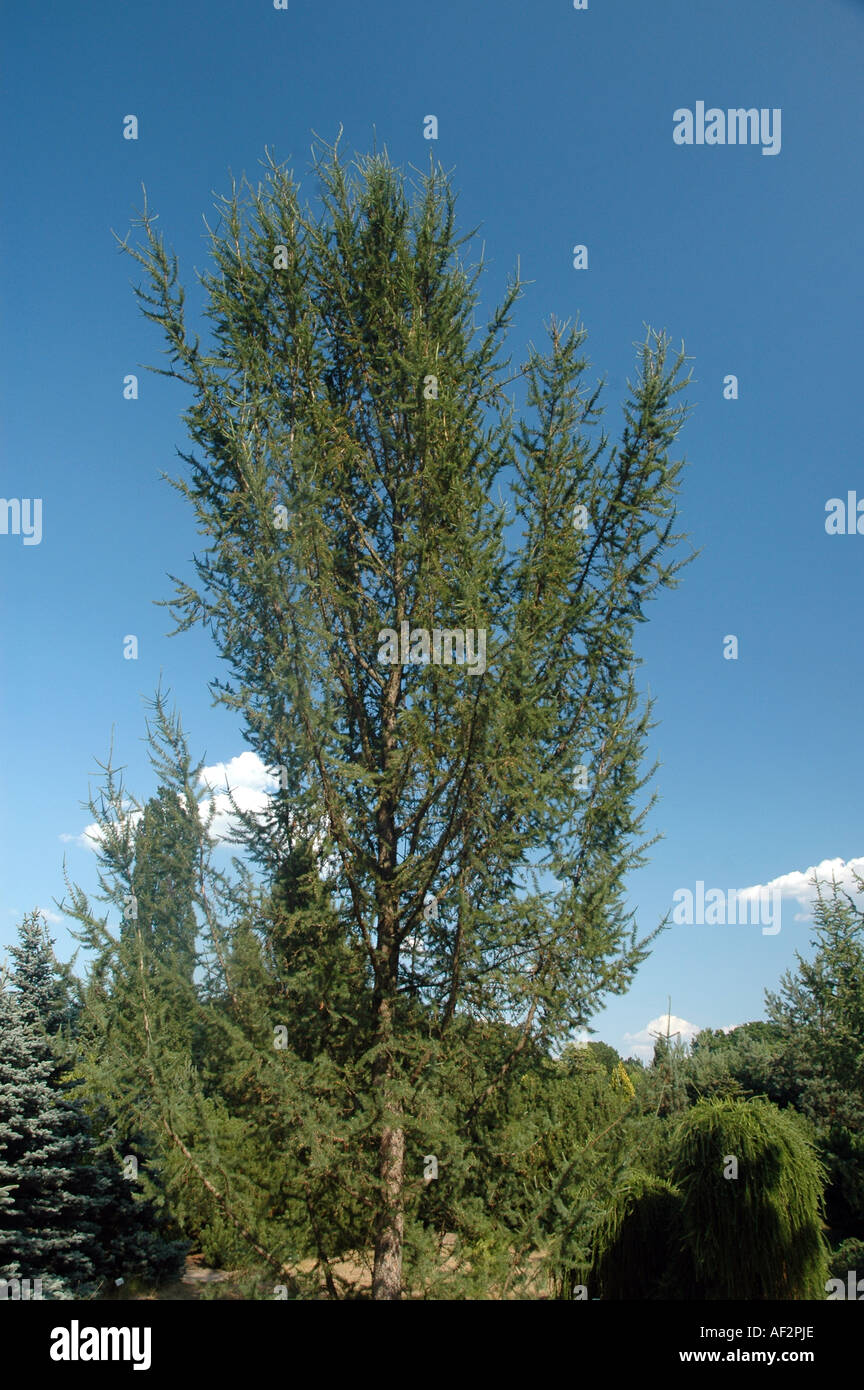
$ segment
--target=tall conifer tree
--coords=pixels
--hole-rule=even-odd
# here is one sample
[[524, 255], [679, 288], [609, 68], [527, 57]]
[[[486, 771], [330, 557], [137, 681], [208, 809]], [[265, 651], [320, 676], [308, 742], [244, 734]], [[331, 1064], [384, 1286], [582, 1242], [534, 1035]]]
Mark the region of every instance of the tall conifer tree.
[[280, 932], [312, 957], [317, 933], [335, 973], [325, 993], [340, 1001], [339, 979], [354, 981], [352, 1021], [339, 1001], [333, 1029], [350, 1041], [353, 1106], [374, 1146], [374, 1297], [400, 1298], [406, 1218], [423, 1154], [411, 1151], [420, 1116], [434, 1113], [440, 1057], [461, 1046], [458, 1018], [505, 1022], [517, 1031], [493, 1087], [531, 1039], [547, 1045], [586, 1023], [605, 994], [625, 989], [646, 949], [623, 905], [625, 875], [641, 858], [640, 767], [650, 714], [636, 687], [633, 632], [648, 599], [675, 581], [675, 495], [681, 463], [670, 455], [685, 413], [676, 403], [683, 357], [670, 353], [666, 337], [647, 334], [616, 447], [598, 427], [599, 389], [587, 385], [583, 330], [552, 322], [546, 351], [531, 349], [524, 369], [527, 409], [518, 419], [505, 391], [509, 366], [501, 351], [521, 286], [514, 280], [483, 330], [475, 326], [480, 271], [461, 264], [453, 189], [436, 167], [410, 191], [384, 155], [345, 165], [334, 148], [315, 155], [323, 205], [318, 215], [303, 207], [293, 177], [270, 158], [265, 184], [231, 192], [211, 237], [213, 269], [202, 276], [213, 342], [205, 350], [188, 330], [178, 269], [145, 207], [143, 244], [129, 249], [148, 274], [141, 307], [166, 335], [171, 374], [191, 389], [189, 474], [178, 482], [209, 541], [197, 562], [198, 586], [179, 580], [174, 611], [182, 628], [199, 621], [211, 629], [231, 679], [213, 685], [219, 699], [242, 714], [248, 742], [283, 779], [273, 816], [247, 821], [248, 845], [274, 865], [306, 848], [327, 871], [329, 901], [283, 896], [295, 868], [281, 870]]

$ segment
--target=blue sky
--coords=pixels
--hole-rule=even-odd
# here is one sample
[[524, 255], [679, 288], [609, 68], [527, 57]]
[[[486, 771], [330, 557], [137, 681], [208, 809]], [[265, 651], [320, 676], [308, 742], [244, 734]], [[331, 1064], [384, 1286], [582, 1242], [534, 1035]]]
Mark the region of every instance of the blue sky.
[[[3, 22], [7, 197], [2, 222], [2, 497], [42, 499], [42, 541], [0, 533], [0, 788], [0, 951], [25, 910], [63, 896], [62, 855], [76, 880], [94, 886], [94, 855], [76, 842], [89, 819], [79, 804], [111, 737], [136, 794], [150, 794], [142, 702], [164, 673], [197, 751], [213, 766], [244, 754], [236, 719], [211, 705], [206, 683], [220, 672], [216, 651], [202, 632], [168, 638], [168, 572], [183, 573], [196, 542], [191, 510], [158, 475], [177, 471], [184, 388], [139, 369], [160, 362], [162, 343], [133, 302], [134, 268], [110, 236], [127, 232], [144, 184], [197, 306], [192, 270], [206, 266], [203, 219], [233, 173], [257, 177], [265, 145], [302, 175], [307, 193], [312, 132], [362, 151], [376, 138], [399, 164], [426, 165], [430, 149], [454, 173], [464, 230], [480, 224], [488, 261], [484, 306], [498, 299], [518, 255], [527, 285], [510, 341], [516, 362], [551, 314], [583, 320], [595, 373], [606, 377], [607, 424], [612, 427], [646, 322], [684, 341], [694, 369], [681, 520], [701, 556], [655, 606], [639, 636], [644, 678], [656, 700], [652, 754], [661, 759], [652, 829], [666, 836], [628, 887], [644, 928], [655, 925], [680, 887], [740, 888], [784, 879], [782, 931], [764, 936], [758, 926], [675, 926], [663, 935], [630, 991], [595, 1019], [596, 1034], [623, 1050], [646, 1045], [648, 1025], [666, 1011], [696, 1027], [731, 1025], [763, 1015], [763, 997], [810, 939], [804, 883], [809, 866], [864, 857], [858, 736], [864, 649], [854, 615], [860, 601], [864, 535], [827, 536], [825, 502], [864, 489], [860, 432], [864, 192], [860, 178], [864, 5], [850, 0], [732, 0], [708, 7], [685, 0], [593, 0], [580, 12], [568, 0], [329, 3], [224, 0], [71, 6], [52, 0], [8, 12]], [[758, 145], [682, 146], [673, 142], [673, 112], [705, 106], [782, 110], [781, 152], [767, 157]], [[140, 399], [123, 400], [123, 377], [139, 374]], [[121, 138], [126, 114], [139, 116], [139, 140]], [[138, 635], [139, 660], [123, 660], [123, 637]], [[573, 270], [573, 245], [588, 245], [588, 269]], [[52, 924], [61, 956], [73, 947], [61, 921]], [[438, 141], [423, 139], [423, 118], [438, 116]], [[738, 660], [723, 659], [725, 635], [738, 636]], [[726, 375], [739, 377], [739, 399], [723, 399]]]

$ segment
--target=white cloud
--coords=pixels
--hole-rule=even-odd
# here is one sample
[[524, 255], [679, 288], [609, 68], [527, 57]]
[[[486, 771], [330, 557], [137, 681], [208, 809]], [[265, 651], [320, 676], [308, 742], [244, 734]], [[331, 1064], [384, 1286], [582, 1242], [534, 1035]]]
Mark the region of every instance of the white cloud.
[[[279, 785], [279, 772], [268, 767], [256, 753], [248, 750], [225, 763], [221, 762], [202, 770], [200, 780], [214, 795], [201, 803], [202, 818], [208, 814], [210, 803], [214, 804], [216, 812], [210, 833], [218, 840], [226, 839], [236, 821], [227, 792], [229, 785], [237, 808], [247, 813], [259, 815], [264, 813]], [[332, 876], [338, 869], [338, 857], [335, 853], [319, 862], [319, 869], [324, 877]], [[313, 837], [313, 845], [320, 850], [324, 832], [319, 829]]]
[[[853, 858], [848, 861], [838, 858], [826, 859], [804, 871], [795, 870], [779, 876], [765, 884], [738, 891], [740, 896], [753, 896], [772, 887], [780, 896], [781, 900], [797, 902], [802, 910], [795, 914], [794, 921], [803, 922], [811, 920], [813, 903], [818, 899], [816, 889], [811, 881], [815, 875], [821, 885], [827, 884], [829, 893], [832, 879], [836, 879], [839, 886], [860, 902], [862, 898], [853, 878], [853, 870], [864, 878], [864, 857]], [[823, 894], [827, 891], [823, 885]]]
[[200, 776], [200, 782], [214, 789], [229, 785], [233, 788], [240, 788], [251, 791], [270, 792], [278, 785], [278, 775], [266, 766], [258, 755], [249, 749], [233, 758], [227, 763], [221, 762], [203, 769]]
[[62, 842], [72, 844], [79, 848], [94, 851], [102, 837], [100, 827], [95, 823], [91, 823], [79, 834], [61, 833], [59, 837]]
[[59, 915], [53, 911], [44, 907], [39, 907], [35, 910], [50, 924], [59, 925], [65, 921], [64, 917]]
[[[103, 838], [103, 831], [99, 824], [94, 822], [90, 824], [79, 834], [60, 833], [59, 839], [64, 843], [72, 844], [79, 848], [94, 852]], [[140, 819], [143, 813], [141, 810], [130, 808], [127, 813], [130, 824], [133, 828]]]
[[620, 1051], [623, 1056], [637, 1056], [645, 1062], [650, 1062], [654, 1052], [655, 1035], [659, 1034], [672, 1036], [678, 1033], [678, 1041], [689, 1042], [701, 1031], [700, 1027], [678, 1016], [667, 1014], [652, 1020], [638, 1033], [624, 1033]]
[[215, 806], [215, 816], [210, 830], [217, 840], [223, 840], [229, 834], [235, 819], [227, 791], [229, 786], [237, 807], [245, 813], [262, 814], [266, 809], [279, 781], [278, 775], [266, 766], [256, 753], [246, 750], [226, 763], [222, 762], [203, 768], [199, 781], [214, 794], [200, 804], [202, 817], [207, 816], [211, 803]]
[[[234, 817], [227, 792], [229, 786], [236, 804], [242, 811], [259, 813], [265, 810], [272, 794], [278, 786], [278, 776], [267, 768], [257, 754], [248, 750], [225, 762], [220, 762], [202, 769], [199, 780], [200, 785], [211, 792], [212, 796], [204, 798], [198, 806], [203, 820], [207, 815], [211, 804], [215, 805], [215, 816], [210, 832], [218, 840], [224, 840], [230, 831]], [[79, 834], [60, 834], [61, 841], [94, 852], [103, 836], [98, 823], [91, 823]], [[140, 810], [130, 810], [130, 821], [134, 826], [143, 814]]]

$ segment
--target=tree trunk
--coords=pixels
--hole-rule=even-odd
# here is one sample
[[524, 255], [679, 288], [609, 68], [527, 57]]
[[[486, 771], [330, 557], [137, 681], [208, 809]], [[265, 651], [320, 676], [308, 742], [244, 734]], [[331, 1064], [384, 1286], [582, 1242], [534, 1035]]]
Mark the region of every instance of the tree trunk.
[[379, 1147], [378, 1175], [380, 1184], [378, 1218], [373, 1273], [373, 1299], [400, 1300], [402, 1292], [402, 1249], [404, 1229], [403, 1185], [404, 1181], [404, 1130], [401, 1124], [401, 1105], [393, 1093], [393, 1059], [390, 1047], [393, 1025], [392, 1000], [385, 993], [378, 996], [376, 1003], [378, 1041], [384, 1045], [373, 1066], [373, 1084], [380, 1098], [382, 1125]]
[[375, 1253], [373, 1277], [373, 1299], [400, 1300], [402, 1295], [402, 1248], [404, 1229], [403, 1193], [404, 1171], [404, 1129], [387, 1126], [382, 1131], [379, 1149], [379, 1175], [381, 1182], [381, 1207]]
[[[396, 811], [391, 786], [379, 801], [376, 812], [379, 882], [377, 896], [376, 986], [373, 1005], [376, 1022], [376, 1039], [379, 1049], [373, 1068], [373, 1087], [379, 1099], [381, 1126], [378, 1167], [379, 1207], [373, 1273], [373, 1299], [400, 1300], [402, 1295], [402, 1253], [404, 1230], [404, 1176], [405, 1138], [402, 1120], [402, 1098], [394, 1092], [396, 1062], [393, 1055], [394, 1014], [399, 978], [398, 897], [391, 885], [397, 857]], [[393, 669], [382, 708], [382, 738], [385, 766], [389, 766], [395, 747], [396, 708], [399, 697], [401, 669]], [[401, 614], [401, 597], [396, 607]]]

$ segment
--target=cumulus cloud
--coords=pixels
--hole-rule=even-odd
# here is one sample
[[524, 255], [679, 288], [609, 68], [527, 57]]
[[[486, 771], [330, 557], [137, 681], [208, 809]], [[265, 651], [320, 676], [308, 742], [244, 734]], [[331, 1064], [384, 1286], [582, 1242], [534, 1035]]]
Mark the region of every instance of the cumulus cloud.
[[226, 763], [221, 762], [202, 769], [199, 782], [214, 794], [200, 804], [202, 817], [207, 815], [211, 804], [215, 805], [215, 817], [210, 830], [217, 840], [225, 840], [234, 823], [234, 817], [228, 794], [229, 786], [237, 807], [245, 813], [261, 814], [266, 810], [271, 797], [278, 785], [278, 775], [266, 766], [258, 755], [247, 749]]
[[[259, 813], [264, 811], [271, 796], [278, 786], [278, 775], [266, 767], [258, 755], [248, 750], [224, 762], [219, 762], [203, 768], [198, 783], [212, 795], [201, 798], [199, 809], [202, 819], [208, 815], [211, 804], [216, 807], [211, 832], [218, 841], [225, 839], [230, 832], [234, 818], [228, 794], [230, 788], [237, 806], [245, 812]], [[79, 834], [64, 833], [59, 837], [62, 842], [95, 852], [103, 836], [98, 823], [91, 823]], [[136, 825], [142, 814], [140, 810], [130, 809], [129, 818], [132, 825]]]
[[199, 779], [201, 783], [215, 789], [230, 785], [232, 789], [242, 789], [266, 794], [274, 790], [278, 783], [278, 776], [274, 771], [266, 766], [258, 755], [249, 749], [226, 762], [222, 762], [203, 768]]
[[[75, 847], [95, 852], [103, 837], [103, 832], [98, 823], [90, 823], [80, 834], [61, 833], [59, 838], [63, 843], [75, 845]], [[132, 808], [127, 813], [131, 826], [135, 826], [143, 813], [139, 810]]]
[[668, 1030], [671, 1038], [678, 1034], [676, 1041], [689, 1043], [701, 1031], [700, 1027], [678, 1016], [667, 1014], [649, 1021], [643, 1029], [635, 1033], [624, 1033], [621, 1050], [622, 1056], [636, 1056], [644, 1062], [649, 1062], [653, 1058], [655, 1037], [659, 1034], [666, 1035]]
[[[211, 804], [215, 805], [215, 814], [210, 833], [218, 840], [225, 840], [237, 822], [226, 790], [230, 787], [236, 806], [244, 812], [259, 815], [263, 814], [279, 785], [279, 773], [266, 766], [257, 754], [248, 750], [226, 762], [203, 768], [199, 782], [214, 794], [201, 802], [202, 819], [207, 815]], [[319, 869], [324, 877], [330, 877], [338, 869], [338, 855], [320, 858]], [[320, 827], [312, 836], [312, 844], [320, 851], [323, 841], [323, 831]]]
[[753, 896], [772, 888], [780, 895], [781, 901], [796, 902], [801, 910], [795, 914], [793, 920], [799, 922], [809, 921], [812, 917], [812, 907], [817, 898], [817, 891], [812, 881], [815, 876], [821, 885], [830, 885], [835, 878], [840, 887], [846, 891], [861, 905], [864, 899], [855, 882], [854, 873], [864, 878], [864, 857], [853, 858], [848, 861], [838, 858], [826, 859], [804, 871], [795, 870], [779, 876], [763, 885], [757, 885], [742, 891], [738, 895]]
[[[269, 768], [257, 754], [249, 749], [232, 758], [203, 767], [199, 777], [199, 786], [203, 794], [199, 803], [199, 810], [202, 820], [206, 820], [212, 805], [215, 812], [210, 832], [217, 842], [225, 841], [236, 827], [236, 820], [228, 794], [229, 788], [235, 804], [244, 813], [258, 815], [265, 812], [272, 797], [279, 787], [279, 775], [277, 770]], [[102, 837], [100, 827], [94, 823], [89, 825], [79, 834], [61, 834], [61, 841], [95, 852]], [[143, 814], [140, 810], [130, 809], [129, 817], [133, 827]]]
[[52, 910], [44, 907], [39, 907], [35, 910], [50, 924], [57, 925], [64, 923], [65, 918], [59, 915]]
[[75, 847], [94, 851], [101, 837], [100, 827], [94, 823], [86, 827], [84, 831], [78, 834], [66, 833], [61, 833], [59, 837], [61, 842], [74, 845]]

